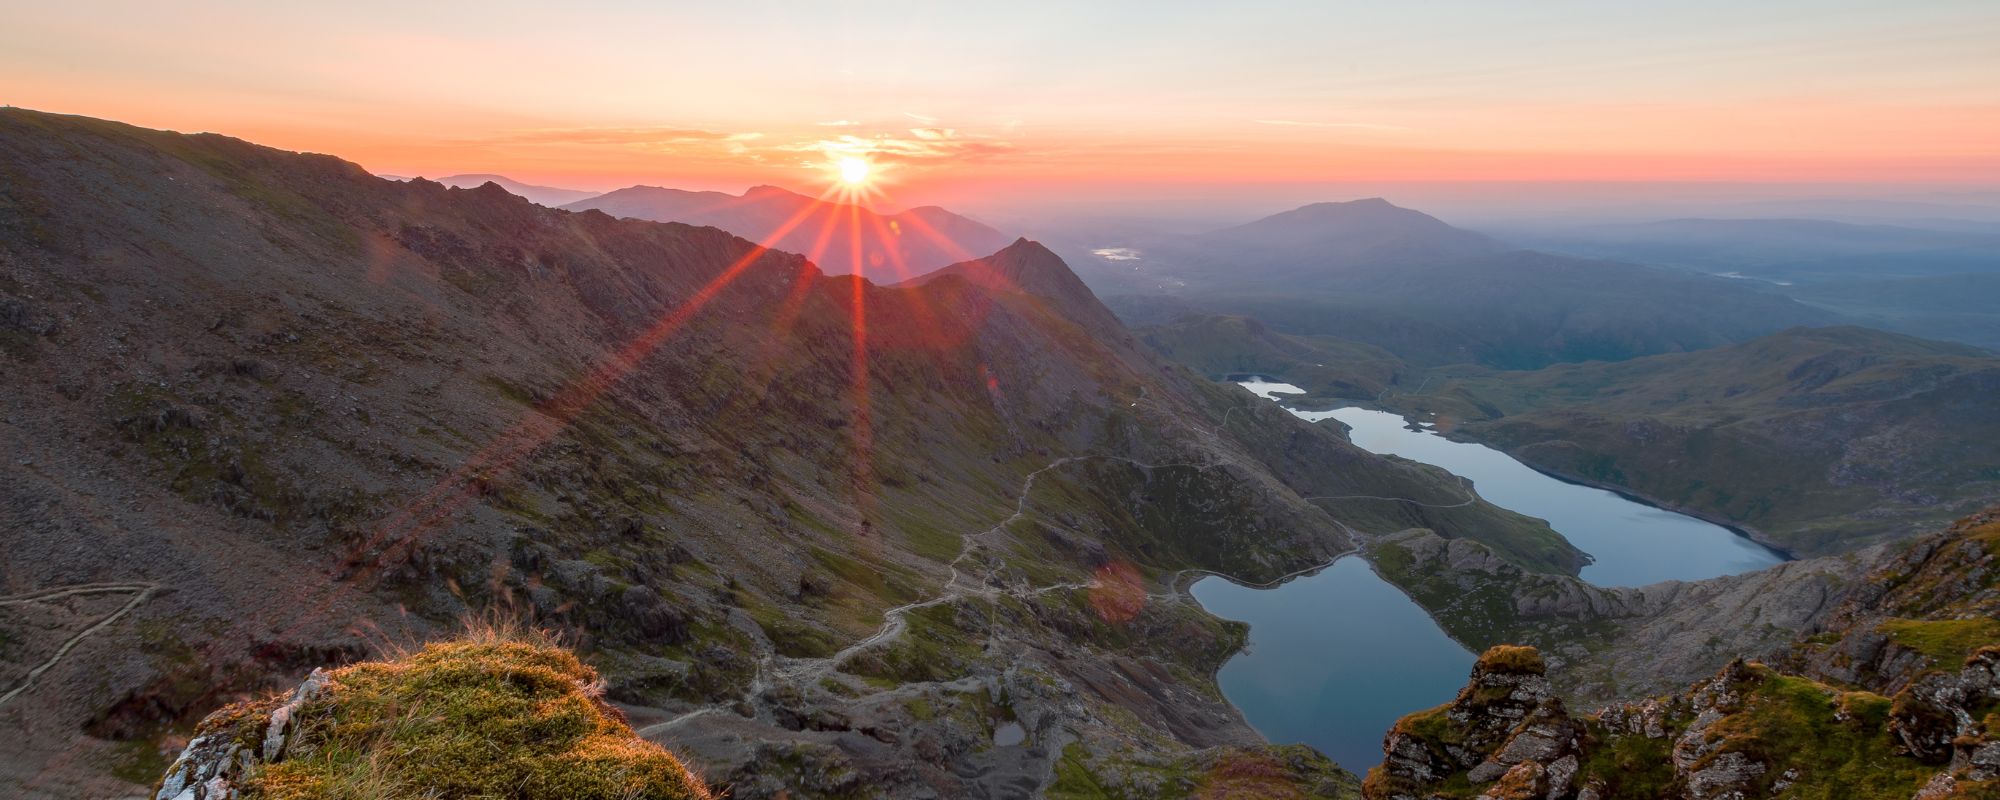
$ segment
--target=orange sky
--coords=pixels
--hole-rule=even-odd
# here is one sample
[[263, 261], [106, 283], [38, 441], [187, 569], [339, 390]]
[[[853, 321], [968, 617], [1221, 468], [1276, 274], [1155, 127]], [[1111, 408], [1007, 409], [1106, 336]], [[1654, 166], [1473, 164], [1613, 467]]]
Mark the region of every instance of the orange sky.
[[337, 153], [380, 173], [496, 172], [536, 183], [600, 190], [637, 183], [734, 190], [765, 181], [804, 189], [823, 182], [828, 159], [858, 152], [881, 163], [893, 195], [1130, 190], [1220, 182], [1435, 181], [1775, 181], [1954, 184], [2000, 184], [2000, 3], [1986, 2], [1683, 2], [1642, 14], [1625, 4], [1444, 2], [1182, 5], [1173, 3], [1017, 4], [974, 11], [904, 3], [672, 5], [633, 2], [392, 4], [370, 0], [311, 8], [296, 4], [88, 2], [13, 9], [0, 33], [0, 102], [181, 130], [213, 130], [284, 148]]

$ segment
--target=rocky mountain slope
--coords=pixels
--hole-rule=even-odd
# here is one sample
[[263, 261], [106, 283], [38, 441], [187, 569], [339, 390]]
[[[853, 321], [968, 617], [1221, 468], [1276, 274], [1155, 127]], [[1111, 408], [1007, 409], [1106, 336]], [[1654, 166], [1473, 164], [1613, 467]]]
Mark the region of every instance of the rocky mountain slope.
[[1481, 657], [1466, 688], [1448, 705], [1406, 716], [1385, 739], [1386, 762], [1369, 775], [1363, 794], [1370, 798], [1594, 798], [1764, 798], [1769, 797], [1939, 800], [2000, 797], [2000, 571], [2000, 508], [1962, 521], [1950, 530], [1884, 554], [1848, 596], [1767, 663], [1734, 660], [1684, 691], [1580, 714], [1570, 712], [1549, 677], [1549, 668], [1533, 647], [1495, 646]]
[[[1234, 387], [1217, 386], [1076, 313], [1087, 293], [1051, 297], [950, 276], [902, 289], [821, 273], [811, 262], [715, 230], [545, 209], [498, 189], [381, 180], [335, 158], [277, 151], [237, 141], [6, 108], [0, 119], [0, 553], [0, 786], [38, 796], [120, 795], [160, 774], [194, 720], [221, 704], [393, 645], [432, 637], [475, 610], [525, 616], [570, 636], [644, 738], [667, 745], [706, 781], [733, 797], [1000, 796], [1112, 786], [1129, 795], [1177, 796], [1244, 779], [1330, 795], [1353, 788], [1310, 751], [1267, 746], [1219, 696], [1212, 674], [1244, 636], [1187, 600], [1180, 580], [1193, 569], [1264, 581], [1354, 548], [1356, 533], [1422, 528], [1485, 540], [1543, 570], [1574, 569], [1574, 553], [1541, 524], [1488, 506], [1324, 509], [1302, 498], [1328, 495], [1457, 496], [1457, 485], [1434, 470], [1371, 455]], [[1023, 241], [991, 262], [1060, 266]]]
[[1006, 236], [986, 225], [931, 205], [891, 214], [879, 213], [864, 205], [810, 197], [772, 186], [751, 187], [740, 196], [711, 191], [701, 192], [637, 185], [566, 205], [566, 210], [599, 210], [617, 217], [712, 226], [790, 252], [806, 254], [828, 274], [863, 273], [884, 282], [895, 282], [999, 249], [1007, 243]]
[[1838, 552], [1875, 541], [1910, 536], [2000, 500], [2000, 359], [1976, 348], [1851, 327], [1794, 329], [1734, 346], [1613, 363], [1564, 364], [1527, 373], [1460, 368], [1433, 372], [1425, 385], [1391, 392], [1382, 401], [1398, 412], [1439, 416], [1452, 435], [1492, 445], [1544, 471], [1641, 495], [1657, 503], [1745, 528], [1766, 542], [1804, 556]]

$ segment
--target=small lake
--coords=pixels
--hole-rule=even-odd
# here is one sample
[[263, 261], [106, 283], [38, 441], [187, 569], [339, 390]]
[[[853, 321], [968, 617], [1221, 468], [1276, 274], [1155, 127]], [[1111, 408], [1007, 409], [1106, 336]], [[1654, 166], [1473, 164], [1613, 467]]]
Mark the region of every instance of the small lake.
[[1226, 663], [1217, 676], [1225, 695], [1266, 738], [1275, 743], [1304, 742], [1360, 775], [1382, 760], [1382, 737], [1401, 715], [1449, 701], [1466, 680], [1476, 657], [1440, 631], [1425, 611], [1398, 589], [1375, 575], [1364, 559], [1348, 556], [1315, 574], [1296, 578], [1275, 589], [1251, 589], [1214, 576], [1198, 580], [1189, 590], [1205, 609], [1221, 617], [1251, 623], [1249, 648]]
[[[1449, 701], [1466, 680], [1475, 656], [1445, 635], [1423, 609], [1372, 571], [1364, 560], [1351, 556], [1318, 573], [1269, 589], [1251, 589], [1214, 577], [1194, 583], [1191, 593], [1211, 614], [1251, 623], [1249, 650], [1228, 661], [1217, 676], [1226, 697], [1273, 743], [1309, 743], [1357, 774], [1381, 762], [1381, 737], [1400, 716]], [[1410, 429], [1401, 417], [1384, 412], [1349, 408], [1314, 412], [1287, 409], [1306, 420], [1338, 419], [1350, 427], [1350, 439], [1362, 449], [1435, 465], [1471, 480], [1483, 500], [1548, 521], [1549, 525], [1597, 560], [1580, 573], [1585, 580], [1603, 586], [1636, 586], [1668, 579], [1691, 580], [1757, 570], [1783, 560], [1781, 556], [1723, 527], [1639, 503], [1607, 491], [1567, 483], [1535, 471], [1503, 453], [1481, 445], [1450, 441], [1428, 429]], [[1262, 377], [1235, 381], [1271, 401], [1305, 391], [1286, 383]]]

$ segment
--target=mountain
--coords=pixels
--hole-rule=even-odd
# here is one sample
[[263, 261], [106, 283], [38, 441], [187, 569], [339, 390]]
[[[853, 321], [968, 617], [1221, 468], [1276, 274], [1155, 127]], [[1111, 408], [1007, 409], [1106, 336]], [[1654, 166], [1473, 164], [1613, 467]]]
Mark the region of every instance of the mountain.
[[[198, 718], [228, 702], [295, 685], [308, 671], [392, 655], [457, 630], [465, 616], [523, 618], [572, 644], [632, 726], [730, 797], [1017, 797], [1064, 785], [1146, 794], [1162, 773], [1350, 796], [1354, 781], [1309, 749], [1271, 746], [1223, 699], [1213, 675], [1244, 642], [1243, 626], [1211, 617], [1185, 594], [1194, 575], [1217, 573], [1255, 584], [1325, 563], [1369, 535], [1415, 528], [1488, 542], [1540, 574], [1575, 573], [1581, 557], [1542, 523], [1486, 505], [1346, 504], [1329, 511], [1305, 497], [1455, 497], [1459, 482], [1435, 469], [1370, 454], [1236, 387], [1216, 384], [1098, 326], [1106, 314], [1033, 242], [920, 285], [888, 288], [710, 228], [545, 209], [499, 188], [383, 181], [337, 158], [8, 108], [0, 124], [0, 586], [0, 786], [25, 796], [125, 796], [164, 771]], [[1052, 296], [998, 288], [988, 274]]]
[[637, 185], [564, 206], [574, 211], [599, 210], [617, 217], [713, 226], [781, 250], [804, 254], [829, 274], [863, 273], [891, 281], [900, 280], [999, 249], [1007, 243], [1005, 235], [982, 224], [936, 207], [922, 207], [885, 215], [863, 206], [823, 201], [771, 186], [753, 187], [740, 196]]
[[486, 183], [494, 183], [509, 192], [543, 206], [556, 207], [598, 196], [596, 192], [532, 185], [519, 182], [500, 175], [486, 174], [460, 174], [437, 179], [443, 185], [459, 188], [475, 188]]
[[1611, 363], [1563, 364], [1525, 373], [1463, 368], [1439, 369], [1420, 391], [1392, 393], [1382, 401], [1404, 414], [1437, 415], [1451, 436], [1493, 445], [1535, 467], [1564, 477], [1641, 495], [1653, 502], [1753, 531], [1758, 538], [1799, 554], [1824, 554], [1918, 532], [2000, 500], [2000, 357], [1980, 349], [1855, 327], [1794, 329], [1730, 347]]
[[1235, 257], [1293, 260], [1302, 269], [1347, 269], [1376, 265], [1388, 266], [1456, 260], [1500, 252], [1507, 248], [1483, 235], [1459, 229], [1424, 213], [1395, 206], [1380, 197], [1350, 201], [1315, 203], [1237, 226], [1196, 236], [1192, 240], [1199, 246]]
[[990, 256], [956, 263], [895, 285], [899, 287], [922, 287], [943, 282], [962, 281], [985, 291], [1019, 294], [1049, 300], [1054, 309], [1102, 338], [1130, 338], [1123, 326], [1057, 255], [1038, 243], [1023, 238]]
[[1840, 318], [1746, 282], [1610, 261], [1598, 261], [1507, 248], [1487, 238], [1380, 200], [1316, 204], [1233, 228], [1190, 237], [1160, 239], [1135, 246], [1156, 288], [1143, 295], [1111, 296], [1107, 301], [1129, 324], [1167, 324], [1186, 312], [1250, 316], [1284, 334], [1335, 337], [1374, 345], [1418, 365], [1471, 362], [1504, 368], [1532, 368], [1563, 361], [1614, 360], [1730, 344], [1800, 324], [1823, 324]]

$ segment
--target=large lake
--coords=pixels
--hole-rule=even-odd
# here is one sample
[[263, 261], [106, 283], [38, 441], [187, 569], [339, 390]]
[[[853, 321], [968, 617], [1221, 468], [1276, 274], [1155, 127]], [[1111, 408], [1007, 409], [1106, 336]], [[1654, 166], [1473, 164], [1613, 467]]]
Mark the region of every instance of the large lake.
[[[1372, 572], [1361, 558], [1346, 558], [1319, 573], [1269, 589], [1250, 589], [1213, 577], [1196, 582], [1191, 593], [1213, 614], [1250, 623], [1250, 647], [1225, 665], [1218, 676], [1224, 693], [1257, 729], [1272, 741], [1309, 743], [1358, 774], [1381, 761], [1381, 737], [1400, 715], [1449, 701], [1466, 679], [1474, 656], [1442, 633], [1424, 610]], [[1723, 527], [1635, 502], [1615, 494], [1550, 478], [1489, 447], [1450, 441], [1426, 429], [1413, 430], [1397, 415], [1355, 408], [1293, 413], [1307, 420], [1337, 419], [1351, 427], [1350, 439], [1361, 448], [1438, 466], [1470, 480], [1483, 500], [1542, 519], [1596, 560], [1580, 573], [1589, 582], [1607, 586], [1634, 586], [1670, 579], [1690, 580], [1757, 570], [1782, 560], [1781, 556]], [[1267, 379], [1239, 382], [1268, 400], [1304, 392], [1296, 387]]]
[[1404, 714], [1448, 701], [1467, 678], [1475, 656], [1439, 630], [1425, 611], [1392, 585], [1376, 576], [1363, 558], [1348, 557], [1315, 574], [1296, 578], [1275, 589], [1252, 589], [1215, 577], [1199, 579], [1190, 591], [1211, 614], [1251, 624], [1249, 648], [1226, 663], [1217, 675], [1225, 694], [1260, 733], [1275, 743], [1308, 743], [1353, 772], [1363, 773], [1382, 759], [1382, 735]]

